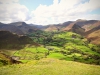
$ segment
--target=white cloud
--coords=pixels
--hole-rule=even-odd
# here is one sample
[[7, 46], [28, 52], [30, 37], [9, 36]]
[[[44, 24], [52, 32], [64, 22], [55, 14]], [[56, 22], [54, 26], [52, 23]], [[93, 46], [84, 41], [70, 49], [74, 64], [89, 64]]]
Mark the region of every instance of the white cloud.
[[[43, 25], [49, 24], [60, 23], [70, 20], [75, 20], [81, 18], [86, 19], [90, 19], [88, 18], [93, 19], [100, 19], [98, 15], [95, 14], [93, 17], [93, 15], [89, 15], [88, 13], [98, 8], [100, 8], [100, 0], [88, 0], [90, 1], [86, 0], [60, 0], [60, 3], [58, 0], [54, 0], [52, 5], [47, 6], [45, 5], [39, 5], [36, 10], [35, 9], [32, 13], [33, 16], [32, 19], [27, 22], [31, 22], [37, 24], [45, 24]], [[83, 2], [85, 3], [82, 3]]]
[[58, 4], [59, 0], [53, 0], [53, 4], [56, 4], [54, 5]]
[[0, 16], [0, 22], [7, 22], [8, 23], [18, 21], [25, 21], [29, 19], [30, 19], [29, 10], [25, 7], [27, 6], [21, 5], [17, 2], [19, 1], [17, 0], [4, 0], [0, 1], [2, 4], [0, 4], [0, 14], [3, 14], [1, 15]]
[[68, 21], [80, 19], [99, 19], [100, 21], [100, 16], [96, 14], [90, 14], [88, 13], [96, 9], [100, 8], [100, 0], [59, 0], [61, 1], [57, 0], [53, 0], [53, 4], [48, 6], [46, 5], [40, 5], [36, 8], [37, 9], [31, 12], [33, 13], [29, 14], [29, 11], [27, 7], [18, 3], [19, 0], [0, 0], [0, 14], [3, 14], [1, 15], [0, 16], [0, 22], [11, 22], [20, 21], [24, 21], [28, 23], [40, 24], [44, 25], [51, 24], [64, 23], [62, 22]]

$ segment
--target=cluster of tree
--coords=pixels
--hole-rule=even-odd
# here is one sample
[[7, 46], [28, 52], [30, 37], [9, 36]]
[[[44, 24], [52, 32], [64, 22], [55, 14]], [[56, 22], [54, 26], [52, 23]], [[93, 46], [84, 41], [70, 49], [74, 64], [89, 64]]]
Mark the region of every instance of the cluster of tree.
[[[63, 49], [59, 52], [61, 53], [65, 56], [69, 55], [73, 55], [71, 58], [74, 60], [72, 61], [84, 62], [82, 63], [93, 64], [100, 65], [100, 56], [98, 51], [97, 53], [97, 49], [94, 50], [93, 48], [94, 54], [88, 53], [85, 52], [80, 50], [81, 49], [74, 48], [72, 49], [66, 49], [68, 50]], [[76, 54], [80, 54], [80, 56], [74, 55]], [[97, 45], [96, 48], [98, 48]], [[100, 48], [99, 47], [99, 49], [100, 49]], [[92, 49], [91, 48], [91, 50], [92, 50]]]
[[54, 38], [54, 36], [58, 34], [58, 35], [62, 32], [49, 32], [41, 31], [37, 31], [35, 32], [27, 35], [33, 39], [33, 41], [44, 45], [45, 48], [46, 45], [49, 46], [47, 45], [52, 46], [63, 46], [66, 42], [67, 40], [64, 38], [60, 38], [58, 37]]

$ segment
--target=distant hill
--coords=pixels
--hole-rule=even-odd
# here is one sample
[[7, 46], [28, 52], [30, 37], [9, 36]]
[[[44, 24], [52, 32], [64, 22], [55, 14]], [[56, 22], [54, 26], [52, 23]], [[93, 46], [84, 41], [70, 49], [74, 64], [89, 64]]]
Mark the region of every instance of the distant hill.
[[[93, 34], [95, 33], [97, 36], [98, 34], [99, 32], [100, 34], [99, 29], [100, 31], [100, 21], [98, 20], [87, 20], [79, 19], [75, 21], [68, 21], [63, 23], [55, 24], [45, 25], [47, 26], [42, 25], [28, 24], [27, 24], [24, 22], [16, 22], [8, 24], [6, 24], [0, 23], [0, 30], [11, 31], [9, 32], [15, 33], [19, 35], [30, 34], [28, 33], [33, 33], [39, 30], [47, 31], [51, 31], [49, 32], [54, 31], [71, 31], [79, 34], [89, 39], [89, 41], [90, 39], [93, 44], [94, 42], [93, 41], [97, 40], [97, 37], [94, 35]], [[92, 40], [91, 39], [91, 38], [96, 38]], [[96, 33], [94, 32], [98, 32], [98, 33]], [[93, 35], [92, 37], [91, 34], [92, 34]]]
[[[100, 21], [99, 20], [82, 20], [82, 19], [79, 19], [75, 21], [68, 21], [60, 24], [52, 24], [52, 25], [43, 26], [42, 29], [47, 31], [55, 31], [58, 27], [60, 31], [68, 31], [71, 30], [72, 27], [73, 27], [73, 25], [75, 25], [75, 24], [81, 27], [81, 28], [85, 29], [85, 32], [89, 31], [90, 30], [98, 26], [100, 26]], [[43, 28], [44, 27], [44, 29]], [[54, 28], [53, 27], [54, 27]], [[53, 29], [52, 29], [53, 28]]]
[[67, 21], [69, 22], [65, 22], [60, 24], [52, 24], [45, 26], [42, 27], [42, 30], [47, 31], [61, 31], [67, 26], [72, 23], [74, 22], [72, 21]]
[[[93, 43], [95, 42], [92, 41], [96, 41], [98, 43], [95, 43], [96, 44], [100, 44], [98, 42], [99, 41], [100, 41], [99, 39], [100, 38], [96, 36], [99, 35], [100, 31], [99, 33], [100, 29], [100, 21], [98, 20], [85, 20], [79, 19], [75, 21], [70, 21], [60, 24], [56, 24], [52, 25], [44, 26], [44, 30], [42, 26], [42, 28], [43, 30], [48, 31], [59, 31], [57, 30], [62, 31], [71, 31], [79, 34], [89, 39], [89, 41], [90, 39], [92, 44]], [[91, 40], [91, 38], [96, 38], [94, 39]], [[97, 41], [95, 40], [99, 40], [98, 41]]]
[[17, 27], [13, 25], [8, 24], [10, 25], [6, 24], [0, 23], [0, 30], [3, 31], [9, 31], [13, 33], [20, 34], [18, 35], [23, 35], [24, 33]]
[[37, 31], [37, 28], [33, 26], [31, 26], [27, 24], [24, 22], [13, 22], [15, 23], [10, 23], [10, 24], [15, 26], [19, 28], [24, 34], [27, 34], [35, 31], [36, 29]]
[[11, 31], [9, 32], [15, 33], [19, 35], [22, 35], [30, 33], [36, 31], [34, 30], [38, 30], [39, 29], [33, 26], [31, 26], [27, 24], [24, 22], [13, 22], [15, 23], [6, 24], [0, 23], [0, 30], [7, 31]]

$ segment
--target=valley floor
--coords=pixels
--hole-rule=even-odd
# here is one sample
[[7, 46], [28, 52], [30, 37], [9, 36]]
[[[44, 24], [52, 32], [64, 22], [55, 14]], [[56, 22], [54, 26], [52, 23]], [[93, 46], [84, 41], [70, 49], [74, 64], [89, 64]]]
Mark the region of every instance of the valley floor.
[[34, 60], [24, 64], [16, 64], [4, 66], [0, 67], [0, 75], [100, 75], [100, 66], [94, 65], [85, 64], [77, 62], [69, 61], [55, 59], [49, 58], [43, 58], [45, 59], [38, 60]]

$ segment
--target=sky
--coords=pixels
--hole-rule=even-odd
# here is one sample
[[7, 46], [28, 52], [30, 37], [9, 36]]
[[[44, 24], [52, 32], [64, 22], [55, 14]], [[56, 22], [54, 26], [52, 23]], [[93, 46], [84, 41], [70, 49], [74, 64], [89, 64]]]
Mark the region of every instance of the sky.
[[23, 21], [29, 24], [33, 24], [42, 25], [55, 24], [62, 23], [68, 21], [74, 21], [78, 19], [93, 20], [100, 20], [100, 0], [0, 0], [0, 22], [5, 23], [9, 23], [14, 22]]

